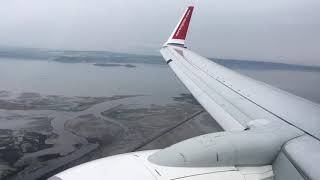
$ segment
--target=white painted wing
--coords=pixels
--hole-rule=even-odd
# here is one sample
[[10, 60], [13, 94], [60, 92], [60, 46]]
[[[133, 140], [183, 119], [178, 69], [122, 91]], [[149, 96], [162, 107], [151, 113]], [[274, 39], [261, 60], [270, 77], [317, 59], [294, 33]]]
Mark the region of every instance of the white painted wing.
[[305, 99], [296, 96], [261, 82], [257, 81], [233, 71], [215, 63], [208, 59], [200, 56], [184, 47], [184, 42], [191, 17], [193, 8], [189, 7], [183, 17], [165, 45], [161, 50], [161, 54], [180, 80], [181, 80], [199, 102], [220, 125], [226, 130], [242, 130], [248, 127], [252, 122], [267, 123], [276, 121], [278, 122], [283, 121], [319, 139], [320, 137], [320, 106]]

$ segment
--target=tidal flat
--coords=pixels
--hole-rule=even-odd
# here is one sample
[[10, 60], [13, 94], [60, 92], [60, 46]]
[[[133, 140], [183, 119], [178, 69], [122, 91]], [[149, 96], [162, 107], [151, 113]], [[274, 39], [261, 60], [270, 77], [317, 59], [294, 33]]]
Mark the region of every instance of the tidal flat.
[[[62, 170], [84, 162], [111, 155], [145, 149], [163, 148], [180, 140], [205, 133], [221, 131], [219, 125], [203, 111], [203, 109], [190, 94], [182, 94], [174, 98], [166, 104], [140, 103], [150, 101], [151, 96], [145, 95], [119, 95], [108, 97], [69, 97], [54, 95], [44, 95], [37, 93], [14, 93], [6, 91], [1, 91], [0, 122], [1, 126], [0, 133], [0, 179], [39, 179], [46, 178]], [[167, 129], [193, 115], [195, 113], [199, 113], [194, 120], [189, 121], [194, 125], [179, 128], [179, 139], [172, 135], [173, 131], [165, 133]], [[162, 138], [151, 139], [163, 134]]]

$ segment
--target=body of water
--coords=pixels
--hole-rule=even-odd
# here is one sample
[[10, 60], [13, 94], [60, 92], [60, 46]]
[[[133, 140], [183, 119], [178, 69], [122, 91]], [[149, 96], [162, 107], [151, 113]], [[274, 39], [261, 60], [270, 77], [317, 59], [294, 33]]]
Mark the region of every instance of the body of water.
[[155, 98], [155, 102], [166, 100], [181, 93], [186, 93], [187, 91], [180, 81], [175, 77], [173, 72], [166, 65], [138, 64], [133, 64], [137, 67], [130, 68], [121, 66], [117, 67], [110, 67], [96, 66], [90, 63], [63, 63], [52, 61], [42, 61], [38, 60], [30, 61], [11, 59], [0, 59], [0, 90], [18, 92], [35, 92], [43, 94], [52, 95], [77, 96], [89, 96], [94, 97], [120, 95], [130, 95], [134, 94], [149, 95]]
[[[178, 79], [167, 65], [157, 64], [133, 64], [137, 67], [129, 68], [121, 66], [117, 67], [111, 67], [95, 66], [90, 63], [63, 63], [52, 61], [41, 61], [39, 60], [29, 61], [14, 59], [8, 59], [0, 58], [0, 90], [4, 90], [16, 92], [35, 92], [43, 94], [73, 96], [105, 96], [135, 94], [151, 95], [156, 102], [166, 100], [183, 93], [189, 92]], [[300, 70], [293, 69], [283, 67], [274, 69], [264, 69], [256, 65], [254, 68], [242, 68], [241, 61], [238, 67], [236, 63], [231, 68], [243, 74], [272, 85], [294, 94], [305, 98], [320, 104], [320, 71]]]

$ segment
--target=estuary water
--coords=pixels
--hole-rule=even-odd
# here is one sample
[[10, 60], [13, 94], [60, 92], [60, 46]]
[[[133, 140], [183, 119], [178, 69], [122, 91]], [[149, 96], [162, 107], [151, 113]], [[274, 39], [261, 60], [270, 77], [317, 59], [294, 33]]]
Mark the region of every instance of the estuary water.
[[161, 101], [166, 100], [181, 93], [186, 93], [187, 91], [180, 81], [175, 77], [173, 72], [165, 65], [155, 64], [131, 64], [136, 67], [114, 66], [96, 66], [92, 63], [63, 63], [52, 61], [5, 59], [0, 59], [0, 90], [12, 91], [17, 93], [24, 92], [33, 92], [50, 95], [79, 96], [87, 96], [94, 97], [120, 95], [130, 95], [135, 94], [148, 95], [152, 96], [157, 103], [161, 103]]
[[[182, 93], [187, 93], [188, 91], [178, 79], [167, 65], [163, 64], [150, 64], [138, 63], [132, 64], [136, 67], [112, 66], [108, 67], [102, 66], [96, 66], [91, 63], [64, 63], [52, 61], [30, 60], [8, 59], [0, 58], [0, 90], [4, 90], [16, 92], [34, 92], [51, 95], [78, 96], [100, 96], [129, 95], [136, 94], [151, 95], [153, 100], [158, 104]], [[259, 64], [247, 69], [240, 61], [238, 66], [235, 62], [231, 68], [239, 72], [287, 91], [320, 104], [320, 70], [310, 70], [286, 68], [283, 64], [280, 68], [263, 68], [264, 64]], [[277, 63], [272, 65], [276, 67]]]

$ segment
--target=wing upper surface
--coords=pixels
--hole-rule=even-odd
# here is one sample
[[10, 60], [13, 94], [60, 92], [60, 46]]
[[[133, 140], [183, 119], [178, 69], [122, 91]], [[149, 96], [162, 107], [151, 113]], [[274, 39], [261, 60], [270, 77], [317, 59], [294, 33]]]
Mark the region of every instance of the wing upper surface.
[[161, 49], [161, 53], [167, 62], [170, 61], [169, 65], [204, 108], [213, 116], [224, 129], [229, 130], [238, 130], [245, 129], [252, 120], [266, 120], [263, 122], [269, 122], [282, 120], [320, 139], [319, 127], [320, 129], [320, 106], [307, 100], [291, 94], [266, 84], [247, 77], [215, 63], [208, 59], [200, 56], [193, 52], [185, 48], [170, 45]]

